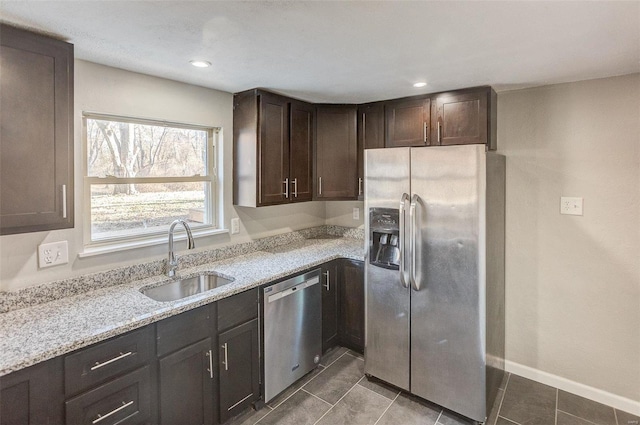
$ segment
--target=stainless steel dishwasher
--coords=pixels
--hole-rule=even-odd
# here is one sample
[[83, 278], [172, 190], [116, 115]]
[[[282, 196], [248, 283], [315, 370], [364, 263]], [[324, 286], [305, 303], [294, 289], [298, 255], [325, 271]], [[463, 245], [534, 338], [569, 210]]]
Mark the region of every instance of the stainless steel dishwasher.
[[322, 346], [321, 335], [322, 324], [320, 274], [320, 268], [264, 288], [264, 365], [265, 387], [265, 403], [269, 401], [293, 383], [316, 367], [320, 360]]

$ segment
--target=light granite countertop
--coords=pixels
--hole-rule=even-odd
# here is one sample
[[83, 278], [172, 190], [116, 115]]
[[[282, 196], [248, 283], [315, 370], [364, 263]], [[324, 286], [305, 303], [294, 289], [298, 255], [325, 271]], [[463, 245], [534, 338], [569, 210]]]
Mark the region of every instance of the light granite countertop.
[[306, 239], [180, 270], [179, 277], [184, 277], [206, 271], [214, 272], [224, 277], [235, 279], [230, 284], [176, 301], [168, 302], [154, 301], [139, 292], [143, 287], [156, 286], [169, 280], [166, 276], [161, 275], [103, 288], [0, 314], [0, 376], [70, 352], [144, 326], [183, 312], [307, 269], [337, 258], [362, 260], [364, 251], [363, 240], [344, 237], [325, 239]]

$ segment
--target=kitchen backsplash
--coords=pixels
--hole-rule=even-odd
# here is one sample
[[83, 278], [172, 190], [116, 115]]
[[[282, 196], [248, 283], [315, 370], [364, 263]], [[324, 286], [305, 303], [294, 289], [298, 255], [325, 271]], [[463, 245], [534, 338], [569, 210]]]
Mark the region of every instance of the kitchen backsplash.
[[[165, 260], [157, 260], [136, 265], [118, 268], [106, 271], [93, 273], [25, 288], [15, 292], [0, 291], [0, 313], [11, 311], [107, 287], [143, 279], [165, 273]], [[364, 240], [364, 229], [329, 225], [325, 225], [272, 236], [245, 243], [237, 244], [214, 249], [182, 254], [179, 258], [179, 268], [188, 268], [228, 258], [279, 246], [302, 240], [323, 237], [344, 237]]]

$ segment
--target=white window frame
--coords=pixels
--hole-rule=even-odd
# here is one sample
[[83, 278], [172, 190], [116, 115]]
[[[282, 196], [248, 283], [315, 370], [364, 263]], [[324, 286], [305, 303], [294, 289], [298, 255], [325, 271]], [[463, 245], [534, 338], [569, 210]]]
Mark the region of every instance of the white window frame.
[[[220, 227], [223, 198], [217, 187], [219, 171], [218, 156], [217, 151], [221, 134], [221, 128], [201, 125], [181, 123], [152, 119], [108, 114], [83, 111], [82, 116], [83, 165], [83, 193], [84, 197], [83, 232], [84, 250], [78, 256], [84, 257], [129, 249], [166, 243], [167, 237], [167, 229], [156, 229], [143, 232], [134, 232], [130, 235], [123, 235], [93, 240], [91, 230], [91, 184], [134, 184], [157, 183], [201, 182], [209, 183], [209, 192], [205, 194], [205, 212], [208, 223], [193, 229], [194, 237], [205, 236], [228, 232]], [[206, 176], [199, 175], [180, 177], [131, 177], [127, 178], [110, 176], [104, 177], [98, 177], [88, 176], [88, 144], [87, 119], [105, 120], [129, 123], [207, 131], [208, 135], [206, 162]], [[181, 232], [176, 232], [176, 240], [186, 237], [180, 226]]]

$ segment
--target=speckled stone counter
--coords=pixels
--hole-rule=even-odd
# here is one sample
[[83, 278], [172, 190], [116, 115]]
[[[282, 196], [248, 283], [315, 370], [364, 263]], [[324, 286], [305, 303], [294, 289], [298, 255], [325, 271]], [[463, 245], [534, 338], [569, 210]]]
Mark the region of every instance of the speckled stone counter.
[[178, 277], [186, 277], [205, 271], [210, 271], [234, 280], [230, 284], [176, 301], [168, 302], [157, 302], [140, 293], [141, 288], [159, 285], [168, 281], [166, 276], [158, 275], [84, 292], [0, 314], [0, 376], [118, 335], [180, 313], [264, 284], [337, 258], [363, 259], [364, 251], [363, 240], [347, 237], [323, 238], [316, 232], [315, 239], [299, 239], [283, 244], [270, 244], [248, 253], [180, 269]]

